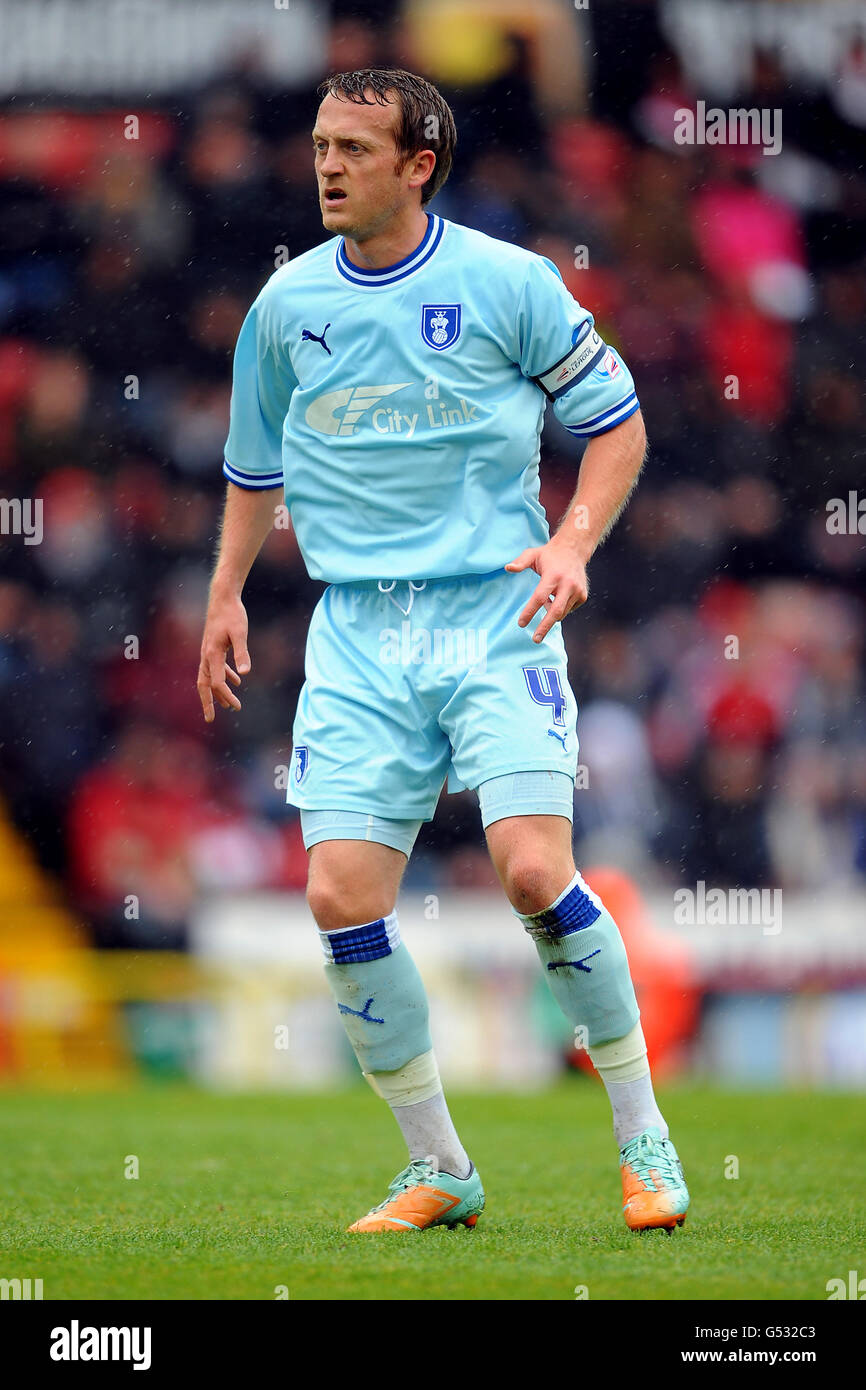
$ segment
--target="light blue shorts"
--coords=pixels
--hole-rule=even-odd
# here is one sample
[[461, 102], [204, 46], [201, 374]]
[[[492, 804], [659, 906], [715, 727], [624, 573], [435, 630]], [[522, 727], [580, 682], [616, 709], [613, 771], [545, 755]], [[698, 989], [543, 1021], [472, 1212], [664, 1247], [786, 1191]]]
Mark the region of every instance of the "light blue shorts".
[[306, 811], [358, 812], [389, 821], [430, 821], [447, 778], [449, 790], [478, 789], [482, 783], [520, 772], [564, 772], [573, 785], [577, 765], [576, 704], [567, 676], [565, 649], [559, 625], [538, 645], [530, 640], [544, 610], [524, 629], [516, 621], [538, 581], [533, 571], [510, 575], [503, 570], [487, 575], [423, 581], [387, 581], [332, 585], [323, 593], [310, 622], [306, 653], [305, 677], [293, 729], [293, 760], [287, 800]]

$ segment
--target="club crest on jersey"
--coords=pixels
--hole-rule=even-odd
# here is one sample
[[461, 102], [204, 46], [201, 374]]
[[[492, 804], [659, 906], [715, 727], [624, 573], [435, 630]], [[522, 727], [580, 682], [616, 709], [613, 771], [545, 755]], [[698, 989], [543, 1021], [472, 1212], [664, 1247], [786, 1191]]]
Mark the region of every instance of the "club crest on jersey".
[[297, 745], [294, 750], [294, 761], [295, 781], [298, 786], [303, 782], [309, 767], [309, 750], [307, 746], [303, 745]]
[[462, 307], [459, 303], [448, 305], [422, 305], [421, 333], [424, 341], [434, 350], [441, 351], [453, 346], [460, 335]]

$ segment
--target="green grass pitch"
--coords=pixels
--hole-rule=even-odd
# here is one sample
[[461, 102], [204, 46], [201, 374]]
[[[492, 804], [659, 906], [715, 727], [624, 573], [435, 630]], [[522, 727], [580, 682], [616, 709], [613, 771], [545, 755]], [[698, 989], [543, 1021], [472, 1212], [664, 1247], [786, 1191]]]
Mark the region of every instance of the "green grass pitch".
[[[692, 1192], [692, 1208], [683, 1230], [632, 1235], [622, 1222], [619, 1178], [605, 1094], [594, 1081], [577, 1076], [540, 1095], [454, 1095], [451, 1111], [486, 1183], [487, 1209], [475, 1231], [439, 1229], [420, 1236], [347, 1237], [344, 1227], [384, 1196], [387, 1184], [404, 1162], [401, 1138], [386, 1108], [365, 1087], [328, 1095], [216, 1095], [168, 1084], [118, 1092], [37, 1093], [6, 1090], [0, 1094], [3, 1213], [0, 1234], [0, 1277], [43, 1278], [44, 1299], [272, 1300], [283, 1285], [291, 1299], [392, 1300], [574, 1300], [576, 1286], [586, 1286], [589, 1299], [827, 1299], [826, 1282], [855, 1268], [866, 1274], [862, 1186], [864, 1097], [841, 1094], [737, 1094], [692, 1087], [667, 1089], [661, 1097]], [[123, 1176], [132, 1155], [138, 1159], [138, 1179]]]

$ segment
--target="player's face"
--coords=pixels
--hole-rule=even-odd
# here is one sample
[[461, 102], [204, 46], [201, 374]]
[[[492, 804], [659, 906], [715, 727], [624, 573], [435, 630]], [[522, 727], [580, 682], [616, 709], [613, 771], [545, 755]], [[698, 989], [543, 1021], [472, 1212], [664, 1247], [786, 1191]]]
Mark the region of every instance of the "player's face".
[[316, 175], [323, 222], [326, 229], [360, 241], [380, 233], [390, 220], [413, 202], [415, 195], [409, 186], [413, 165], [411, 159], [398, 174], [395, 126], [400, 112], [394, 103], [365, 105], [329, 95], [321, 102], [313, 135]]

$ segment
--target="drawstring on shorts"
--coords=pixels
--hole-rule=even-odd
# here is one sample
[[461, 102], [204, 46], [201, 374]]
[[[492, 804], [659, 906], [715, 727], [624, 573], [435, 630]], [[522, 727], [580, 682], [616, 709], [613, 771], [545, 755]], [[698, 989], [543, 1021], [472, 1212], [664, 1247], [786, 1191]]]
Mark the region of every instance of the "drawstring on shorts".
[[388, 585], [381, 578], [378, 582], [378, 588], [381, 593], [388, 596], [392, 603], [408, 618], [414, 603], [415, 594], [424, 590], [427, 584], [427, 579], [416, 584], [415, 581], [409, 580], [409, 596], [408, 607], [404, 609], [395, 597], [393, 593], [398, 581], [392, 579]]

